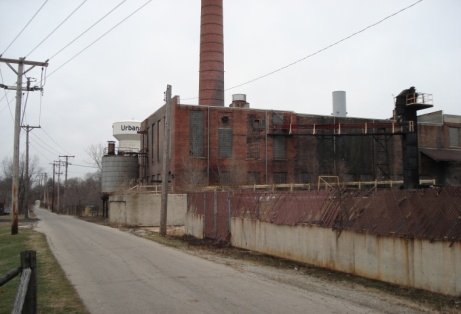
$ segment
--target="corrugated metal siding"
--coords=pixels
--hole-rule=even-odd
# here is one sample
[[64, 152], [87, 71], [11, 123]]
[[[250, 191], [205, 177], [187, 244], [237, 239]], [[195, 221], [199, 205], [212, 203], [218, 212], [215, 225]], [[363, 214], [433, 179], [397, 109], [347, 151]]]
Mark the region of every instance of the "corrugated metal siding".
[[[333, 190], [311, 191], [277, 192], [244, 191], [228, 192], [206, 192], [207, 204], [205, 214], [207, 236], [223, 239], [228, 235], [229, 229], [229, 210], [232, 217], [242, 217], [254, 219], [281, 225], [316, 225], [337, 230], [347, 230], [384, 236], [395, 236], [405, 238], [418, 238], [433, 241], [448, 241], [452, 242], [461, 240], [461, 186], [416, 190], [382, 190], [374, 192], [358, 190]], [[209, 198], [214, 199], [213, 193], [217, 193], [215, 204], [217, 210], [209, 209]], [[201, 202], [194, 193], [187, 197], [192, 202]], [[195, 207], [189, 205], [189, 209], [201, 207], [200, 203]]]

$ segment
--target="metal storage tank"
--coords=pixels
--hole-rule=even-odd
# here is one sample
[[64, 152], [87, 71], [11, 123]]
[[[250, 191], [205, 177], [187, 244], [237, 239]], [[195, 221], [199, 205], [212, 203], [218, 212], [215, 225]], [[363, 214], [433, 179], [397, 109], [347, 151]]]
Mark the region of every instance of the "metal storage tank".
[[102, 157], [102, 181], [101, 185], [102, 193], [111, 193], [113, 192], [127, 189], [138, 177], [138, 155], [107, 155]]
[[336, 117], [346, 117], [347, 113], [346, 108], [346, 92], [344, 91], [334, 91], [332, 92], [333, 106], [333, 111], [332, 115]]

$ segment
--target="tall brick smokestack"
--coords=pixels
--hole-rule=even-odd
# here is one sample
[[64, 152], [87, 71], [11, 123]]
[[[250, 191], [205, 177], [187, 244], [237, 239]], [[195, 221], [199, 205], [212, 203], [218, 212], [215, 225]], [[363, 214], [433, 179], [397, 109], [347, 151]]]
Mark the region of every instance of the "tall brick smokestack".
[[201, 23], [200, 46], [199, 103], [199, 105], [214, 106], [224, 106], [224, 55], [223, 32], [223, 0], [201, 0]]

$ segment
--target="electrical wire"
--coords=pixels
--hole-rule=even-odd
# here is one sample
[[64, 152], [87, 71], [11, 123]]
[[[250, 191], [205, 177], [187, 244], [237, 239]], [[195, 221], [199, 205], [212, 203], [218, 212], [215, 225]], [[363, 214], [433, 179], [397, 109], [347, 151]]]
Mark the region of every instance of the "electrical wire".
[[100, 168], [96, 166], [91, 166], [81, 165], [75, 164], [71, 163], [73, 164], [68, 163], [71, 165], [79, 167], [94, 168]]
[[[40, 82], [40, 89], [41, 87], [40, 93], [39, 110], [39, 125], [40, 127], [41, 119], [42, 106], [43, 94], [43, 88], [45, 84], [46, 80], [46, 71], [47, 67], [42, 67]], [[44, 71], [45, 73], [45, 78], [44, 75]]]
[[102, 35], [79, 52], [64, 63], [55, 70], [49, 74], [48, 73], [48, 77], [50, 76], [74, 59], [90, 47], [109, 33], [117, 27], [123, 23], [129, 18], [143, 8], [149, 3], [153, 0], [148, 0], [147, 2], [142, 5], [121, 21], [107, 31]]
[[[394, 13], [389, 15], [374, 23], [369, 25], [364, 28], [329, 45], [317, 51], [302, 58], [270, 72], [250, 80], [240, 84], [231, 87], [224, 90], [224, 91], [228, 91], [254, 82], [267, 77], [290, 67], [329, 49], [353, 37], [368, 30], [373, 27], [378, 25], [391, 18], [423, 1], [424, 0], [420, 0]], [[185, 98], [182, 100], [189, 100], [196, 99], [199, 97], [193, 97], [189, 98]]]
[[[29, 135], [31, 135], [37, 145], [39, 145], [50, 153], [54, 155], [62, 155], [61, 152], [60, 152], [51, 146], [46, 142], [39, 137], [38, 135], [30, 133], [32, 134]], [[41, 143], [43, 144], [40, 144]]]
[[39, 43], [32, 51], [27, 54], [28, 57], [31, 54], [41, 45], [58, 29], [79, 9], [80, 9], [87, 0], [84, 0], [77, 8], [60, 23], [56, 28]]
[[268, 73], [246, 82], [229, 88], [224, 90], [226, 91], [240, 87], [256, 81], [276, 73], [281, 71], [298, 63], [316, 55], [329, 49], [359, 34], [364, 32], [369, 29], [380, 24], [385, 21], [414, 6], [423, 1], [424, 0], [420, 0], [416, 2], [376, 22], [354, 33], [335, 42], [313, 53], [291, 63]]
[[127, 0], [124, 0], [121, 2], [112, 9], [97, 21], [83, 32], [69, 43], [57, 52], [50, 57], [49, 59], [51, 59], [53, 58], [64, 50], [77, 40], [94, 27], [113, 12]]
[[[53, 161], [51, 160], [53, 159], [51, 159], [44, 154], [40, 149], [35, 146], [35, 145], [39, 145], [40, 146], [39, 144], [35, 142], [36, 143], [29, 142], [29, 145], [34, 148], [34, 150], [42, 156], [45, 157], [43, 158], [49, 162]], [[43, 146], [42, 148], [46, 150]]]
[[[13, 99], [10, 101], [9, 102], [8, 96], [9, 90], [4, 89], [4, 91], [5, 95], [0, 99], [0, 103], [5, 97], [7, 103], [5, 107], [4, 108], [0, 110], [0, 113], [7, 108], [9, 109], [9, 111], [12, 121], [14, 121], [13, 115], [11, 110], [10, 106], [9, 106]], [[2, 83], [4, 83], [3, 74], [0, 66], [0, 75]]]
[[26, 98], [24, 102], [24, 105], [22, 107], [23, 109], [22, 116], [21, 120], [20, 125], [24, 125], [25, 113], [28, 101], [29, 93], [29, 91], [27, 91]]
[[22, 33], [32, 21], [45, 5], [48, 1], [49, 0], [45, 0], [45, 1], [42, 5], [29, 21], [19, 33], [7, 47], [3, 52], [2, 55], [5, 54], [5, 53], [16, 40]]
[[53, 142], [63, 150], [66, 154], [70, 155], [70, 153], [69, 153], [60, 145], [49, 135], [43, 127], [41, 127], [41, 129]]

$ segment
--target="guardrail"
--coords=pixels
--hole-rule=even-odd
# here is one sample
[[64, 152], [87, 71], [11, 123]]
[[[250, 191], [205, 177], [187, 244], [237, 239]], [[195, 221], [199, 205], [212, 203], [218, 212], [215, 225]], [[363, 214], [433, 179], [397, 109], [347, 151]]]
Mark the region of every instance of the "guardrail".
[[20, 313], [36, 313], [37, 311], [36, 266], [36, 251], [24, 251], [20, 253], [21, 265], [17, 268], [11, 270], [0, 276], [0, 287], [7, 283], [21, 273], [21, 277], [16, 296], [11, 313], [13, 314]]
[[[403, 180], [394, 180], [380, 181], [376, 180], [372, 181], [357, 181], [353, 182], [339, 181], [339, 176], [319, 176], [317, 184], [303, 183], [287, 183], [283, 184], [251, 185], [227, 186], [208, 186], [200, 188], [199, 191], [205, 192], [206, 191], [223, 191], [231, 189], [242, 189], [263, 190], [269, 190], [273, 191], [278, 190], [287, 190], [291, 191], [296, 190], [309, 190], [315, 189], [319, 190], [338, 187], [343, 188], [357, 188], [355, 189], [369, 188], [378, 189], [378, 187], [383, 187], [394, 188], [403, 185]], [[436, 179], [420, 179], [420, 185], [436, 185]]]

